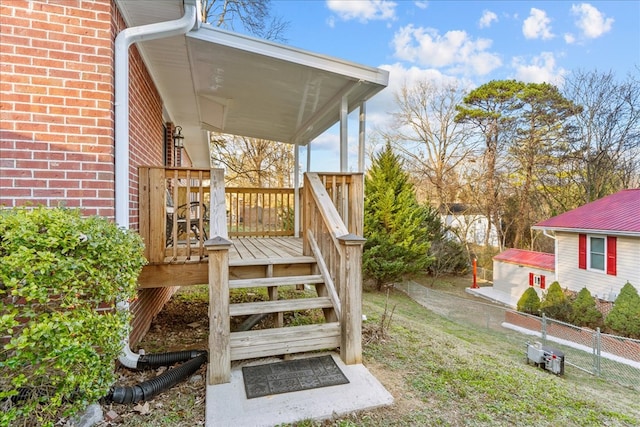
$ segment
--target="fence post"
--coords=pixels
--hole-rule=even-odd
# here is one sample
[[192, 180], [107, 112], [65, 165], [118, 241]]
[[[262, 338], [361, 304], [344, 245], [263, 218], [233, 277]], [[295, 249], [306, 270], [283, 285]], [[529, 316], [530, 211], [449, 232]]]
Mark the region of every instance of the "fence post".
[[596, 367], [595, 365], [596, 371], [596, 375], [599, 376], [601, 375], [601, 332], [599, 326], [596, 331], [596, 363]]
[[543, 344], [546, 344], [547, 334], [547, 321], [545, 313], [543, 311], [542, 315], [541, 330], [541, 337]]

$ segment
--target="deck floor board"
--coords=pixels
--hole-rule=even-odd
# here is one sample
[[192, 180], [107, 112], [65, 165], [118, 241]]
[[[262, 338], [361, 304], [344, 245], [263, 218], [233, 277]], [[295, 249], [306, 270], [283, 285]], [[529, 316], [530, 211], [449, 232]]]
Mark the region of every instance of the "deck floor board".
[[265, 259], [290, 258], [298, 256], [302, 256], [302, 240], [299, 238], [288, 237], [268, 238], [261, 238], [244, 237], [230, 239], [233, 245], [230, 249], [229, 256], [230, 261], [236, 260]]

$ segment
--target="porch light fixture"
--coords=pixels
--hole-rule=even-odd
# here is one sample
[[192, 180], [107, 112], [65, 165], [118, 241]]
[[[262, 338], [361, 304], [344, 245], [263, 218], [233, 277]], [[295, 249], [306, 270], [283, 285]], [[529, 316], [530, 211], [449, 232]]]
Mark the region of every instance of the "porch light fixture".
[[182, 133], [182, 127], [180, 126], [176, 126], [175, 129], [173, 136], [174, 147], [180, 149], [184, 148], [184, 136]]

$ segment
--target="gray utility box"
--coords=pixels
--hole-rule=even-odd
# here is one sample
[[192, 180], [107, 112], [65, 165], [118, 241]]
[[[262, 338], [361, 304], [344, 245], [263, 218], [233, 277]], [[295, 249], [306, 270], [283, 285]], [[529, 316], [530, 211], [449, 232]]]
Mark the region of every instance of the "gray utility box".
[[527, 359], [527, 363], [531, 362], [536, 365], [557, 375], [564, 375], [564, 364], [565, 358], [564, 353], [551, 347], [545, 346], [538, 342], [534, 344], [526, 343], [527, 349], [526, 353]]

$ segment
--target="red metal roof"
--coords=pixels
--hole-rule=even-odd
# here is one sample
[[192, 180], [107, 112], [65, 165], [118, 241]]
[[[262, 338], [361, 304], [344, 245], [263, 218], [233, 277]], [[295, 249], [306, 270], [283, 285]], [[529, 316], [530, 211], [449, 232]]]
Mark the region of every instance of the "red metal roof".
[[640, 234], [640, 188], [635, 189], [627, 189], [600, 199], [559, 215], [540, 222], [534, 225], [533, 229], [556, 229], [577, 230], [610, 231], [634, 234]]
[[543, 269], [551, 271], [555, 271], [555, 258], [554, 254], [538, 252], [511, 248], [513, 249], [508, 249], [493, 257], [494, 260]]

